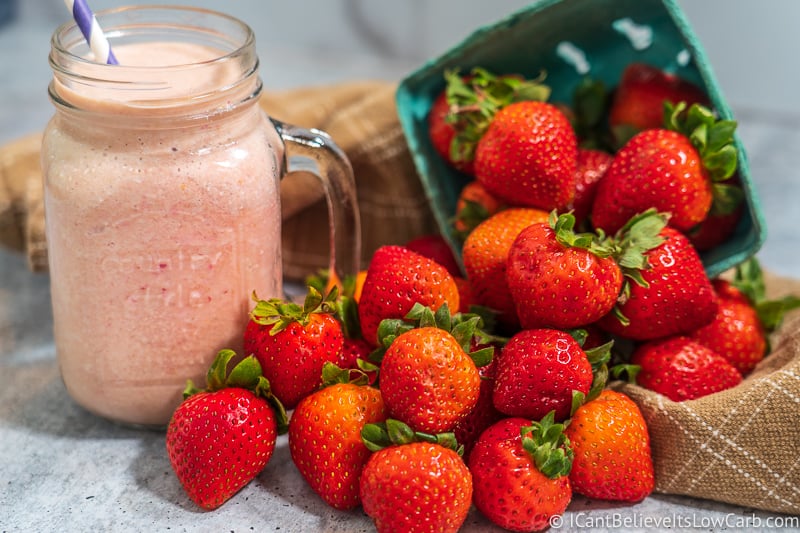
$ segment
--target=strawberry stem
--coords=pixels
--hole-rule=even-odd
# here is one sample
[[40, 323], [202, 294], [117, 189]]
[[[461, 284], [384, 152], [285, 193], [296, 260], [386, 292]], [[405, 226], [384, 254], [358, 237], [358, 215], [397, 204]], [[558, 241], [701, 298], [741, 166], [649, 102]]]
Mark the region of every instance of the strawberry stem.
[[398, 420], [390, 418], [383, 422], [365, 424], [361, 432], [362, 441], [369, 450], [374, 452], [393, 445], [402, 445], [417, 442], [428, 442], [437, 444], [456, 451], [459, 455], [463, 455], [464, 447], [458, 443], [454, 433], [450, 432], [435, 434], [414, 431], [410, 426]]

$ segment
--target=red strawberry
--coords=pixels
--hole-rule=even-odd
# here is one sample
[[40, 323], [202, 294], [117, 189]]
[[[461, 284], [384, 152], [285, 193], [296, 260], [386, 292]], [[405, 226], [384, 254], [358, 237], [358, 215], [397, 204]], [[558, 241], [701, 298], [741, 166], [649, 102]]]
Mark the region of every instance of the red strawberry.
[[309, 287], [309, 292], [303, 307], [293, 303], [277, 299], [257, 300], [244, 334], [244, 348], [259, 360], [265, 376], [272, 384], [273, 392], [289, 410], [294, 408], [300, 400], [318, 388], [323, 367], [326, 362], [336, 362], [340, 360], [343, 346], [343, 335], [340, 323], [332, 314], [336, 292], [330, 293], [324, 300], [316, 289]]
[[711, 322], [689, 334], [690, 338], [712, 350], [723, 357], [744, 375], [750, 372], [765, 356], [767, 348], [766, 333], [755, 308], [740, 294], [736, 297], [724, 297], [725, 292], [739, 291], [725, 280], [713, 280], [712, 284], [720, 298], [717, 314]]
[[456, 339], [449, 332], [437, 327], [421, 327], [409, 330], [396, 337], [386, 351], [380, 364], [379, 386], [388, 410], [392, 418], [398, 419], [418, 431], [435, 433], [449, 431], [473, 409], [478, 399], [481, 381], [479, 372], [475, 364]]
[[631, 502], [640, 501], [653, 492], [655, 479], [648, 430], [643, 416], [637, 405], [626, 395], [605, 388], [598, 397], [580, 406], [571, 417], [565, 432], [570, 441], [574, 454], [572, 469], [569, 476], [573, 491], [590, 498]]
[[491, 308], [499, 313], [498, 320], [513, 330], [519, 325], [513, 301], [506, 282], [506, 270], [508, 254], [515, 239], [524, 228], [532, 224], [547, 221], [549, 216], [546, 211], [530, 208], [509, 208], [495, 214], [475, 228], [466, 239], [462, 251], [462, 256], [465, 270], [472, 289], [472, 296], [475, 304]]
[[360, 381], [348, 382], [348, 374], [332, 365], [326, 365], [324, 380], [326, 386], [303, 399], [293, 412], [289, 425], [288, 442], [292, 460], [303, 477], [314, 491], [328, 504], [337, 509], [352, 509], [360, 505], [359, 482], [361, 472], [371, 453], [361, 440], [361, 431], [367, 423], [383, 422], [386, 418], [386, 413], [381, 395], [378, 389], [366, 385], [366, 377], [362, 375]]
[[[623, 266], [623, 272], [637, 281], [626, 282], [620, 302], [614, 311], [596, 323], [610, 333], [636, 340], [647, 340], [690, 332], [709, 323], [717, 312], [718, 302], [699, 256], [685, 236], [670, 227], [664, 227], [665, 221], [663, 216], [649, 212], [631, 220], [620, 234], [619, 241], [623, 249], [632, 244], [638, 246], [642, 241], [655, 246], [638, 256], [645, 259], [638, 267]], [[620, 264], [630, 256], [625, 254]]]
[[608, 313], [614, 306], [621, 289], [623, 280], [622, 272], [612, 255], [615, 249], [597, 235], [589, 233], [577, 234], [573, 231], [575, 219], [570, 212], [559, 216], [552, 212], [549, 223], [533, 224], [522, 230], [515, 240], [508, 255], [506, 278], [521, 326], [525, 329], [548, 327], [564, 329], [574, 328], [594, 322]]
[[472, 289], [470, 282], [466, 278], [460, 277], [454, 277], [454, 280], [458, 288], [459, 296], [459, 307], [458, 311], [462, 313], [468, 313], [473, 304]]
[[447, 270], [453, 277], [462, 275], [460, 267], [449, 244], [440, 234], [421, 235], [407, 242], [404, 246], [417, 253], [434, 261], [447, 269]]
[[447, 164], [460, 171], [470, 175], [474, 175], [474, 155], [454, 153], [453, 142], [457, 132], [452, 122], [447, 120], [451, 106], [447, 100], [447, 91], [443, 90], [434, 100], [431, 106], [428, 117], [428, 131], [431, 143], [435, 151], [444, 159]]
[[743, 380], [741, 374], [720, 355], [708, 348], [684, 336], [679, 336], [647, 342], [635, 350], [630, 362], [641, 367], [636, 376], [636, 382], [640, 385], [663, 395], [676, 402], [698, 398], [736, 386]]
[[[395, 429], [394, 421], [390, 419], [379, 430], [376, 424], [367, 425], [362, 433], [366, 444], [374, 450], [363, 470], [360, 481], [360, 495], [364, 512], [372, 518], [378, 533], [407, 532], [455, 533], [462, 527], [470, 508], [473, 491], [472, 477], [469, 470], [457, 452], [448, 447], [454, 445], [451, 438], [446, 446], [439, 442], [418, 441], [406, 426], [401, 430]], [[384, 447], [372, 445], [367, 435], [372, 434], [373, 430], [383, 434], [404, 437], [395, 444]]]
[[730, 186], [725, 189], [729, 197], [727, 203], [713, 205], [706, 218], [699, 224], [686, 233], [695, 248], [700, 252], [708, 251], [730, 239], [736, 230], [738, 224], [744, 213], [744, 193], [735, 175], [730, 180]]
[[552, 518], [562, 515], [571, 501], [572, 492], [568, 475], [571, 465], [572, 453], [561, 424], [553, 424], [552, 416], [548, 415], [541, 423], [521, 418], [506, 418], [489, 427], [479, 438], [469, 458], [469, 467], [473, 477], [474, 494], [473, 501], [482, 514], [498, 526], [512, 531], [527, 532], [539, 531], [549, 528]]
[[492, 362], [478, 368], [481, 378], [479, 395], [475, 406], [466, 417], [459, 421], [453, 429], [456, 440], [464, 447], [463, 458], [467, 461], [474, 445], [481, 433], [487, 428], [504, 417], [494, 406], [492, 398], [496, 373], [497, 360], [493, 356]]
[[730, 281], [719, 279], [711, 281], [719, 300], [719, 309], [713, 321], [707, 325], [689, 334], [690, 338], [711, 349], [726, 359], [744, 375], [749, 374], [768, 352], [768, 341], [767, 336], [779, 326], [785, 313], [800, 306], [800, 298], [792, 296], [770, 301], [766, 298], [763, 274], [757, 260], [751, 258], [736, 267], [734, 278]]
[[549, 88], [540, 84], [537, 80], [527, 80], [517, 75], [507, 75], [497, 76], [484, 69], [475, 68], [469, 76], [461, 76], [456, 72], [445, 72], [446, 87], [433, 102], [428, 117], [428, 132], [433, 148], [450, 166], [470, 175], [474, 174], [474, 161], [476, 145], [488, 126], [491, 119], [498, 110], [513, 102], [527, 100], [546, 100], [550, 93]]
[[452, 276], [443, 266], [402, 246], [386, 245], [376, 250], [368, 268], [358, 307], [358, 313], [364, 340], [377, 346], [377, 333], [380, 322], [387, 318], [402, 318], [411, 310], [416, 302], [429, 307], [436, 311], [446, 302], [450, 310], [459, 310], [459, 291]]
[[479, 224], [505, 207], [503, 203], [492, 195], [477, 181], [471, 181], [464, 186], [460, 192], [457, 200], [455, 217], [453, 223], [453, 228], [463, 240]]
[[613, 156], [607, 152], [600, 150], [583, 148], [579, 147], [577, 154], [576, 181], [576, 189], [571, 208], [575, 217], [577, 226], [581, 227], [587, 220], [592, 207], [598, 183], [605, 173], [613, 160]]
[[230, 350], [221, 350], [217, 356], [208, 374], [207, 389], [197, 389], [190, 381], [184, 393], [184, 401], [177, 407], [167, 427], [166, 446], [171, 466], [188, 496], [200, 507], [210, 510], [220, 506], [256, 477], [271, 459], [278, 433], [285, 431], [286, 414], [279, 402], [271, 395], [268, 382], [262, 375], [258, 361], [251, 356], [244, 359], [228, 374], [227, 366], [235, 354]]
[[636, 132], [640, 130], [658, 128], [663, 125], [663, 110], [665, 101], [676, 104], [682, 101], [690, 105], [696, 103], [708, 105], [709, 101], [702, 89], [690, 82], [674, 74], [668, 73], [656, 67], [641, 63], [631, 63], [624, 70], [617, 88], [613, 96], [609, 116], [609, 124], [616, 132], [618, 138], [626, 139], [631, 136], [626, 131]]
[[568, 118], [555, 106], [546, 102], [526, 101], [510, 104], [497, 112], [477, 146], [475, 157], [475, 176], [488, 192], [510, 205], [535, 207], [546, 210], [562, 209], [568, 206], [574, 198], [576, 181], [577, 139]]
[[716, 120], [708, 109], [694, 105], [684, 116], [682, 105], [667, 109], [668, 129], [645, 130], [631, 138], [616, 154], [612, 163], [598, 184], [591, 215], [593, 225], [609, 233], [617, 232], [630, 218], [651, 208], [670, 214], [670, 226], [686, 233], [705, 219], [714, 202], [719, 213], [733, 211], [738, 197], [734, 192], [737, 187], [721, 183], [733, 175], [737, 164], [737, 152], [733, 142], [733, 133], [737, 123], [726, 120]]
[[593, 379], [592, 366], [578, 342], [567, 333], [553, 329], [531, 329], [518, 332], [505, 345], [499, 358], [493, 394], [493, 403], [498, 410], [507, 415], [536, 419], [542, 419], [549, 411], [555, 411], [555, 420], [565, 420], [571, 412], [574, 391], [587, 395], [591, 388]]
[[372, 346], [364, 340], [360, 338], [344, 338], [343, 345], [339, 358], [336, 362], [337, 366], [347, 369], [353, 369], [357, 368], [357, 363], [358, 359], [367, 359], [372, 350]]

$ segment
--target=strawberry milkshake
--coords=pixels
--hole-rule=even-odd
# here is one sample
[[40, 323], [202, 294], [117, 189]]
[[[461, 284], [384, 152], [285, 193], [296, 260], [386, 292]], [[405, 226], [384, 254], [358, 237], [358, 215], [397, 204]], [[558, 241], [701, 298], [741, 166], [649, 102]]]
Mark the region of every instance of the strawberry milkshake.
[[227, 37], [209, 45], [196, 38], [151, 40], [136, 37], [113, 46], [121, 66], [102, 65], [83, 59], [55, 37], [51, 59], [55, 75], [49, 91], [57, 112], [45, 131], [42, 154], [55, 342], [65, 388], [78, 404], [97, 414], [125, 424], [163, 426], [169, 421], [188, 379], [203, 387], [206, 372], [220, 348], [239, 350], [254, 291], [262, 298], [282, 296], [279, 181], [283, 169], [284, 145], [275, 127], [256, 102], [261, 87], [250, 29], [230, 18], [215, 14]]

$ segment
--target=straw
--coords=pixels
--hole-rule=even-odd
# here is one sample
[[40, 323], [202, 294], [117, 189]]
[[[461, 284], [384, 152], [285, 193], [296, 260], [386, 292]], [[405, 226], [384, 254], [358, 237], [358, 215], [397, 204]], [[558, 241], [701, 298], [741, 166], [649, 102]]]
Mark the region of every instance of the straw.
[[71, 12], [74, 19], [88, 43], [96, 61], [116, 65], [118, 62], [114, 55], [109, 43], [98, 22], [94, 14], [89, 7], [85, 0], [64, 0], [67, 7]]

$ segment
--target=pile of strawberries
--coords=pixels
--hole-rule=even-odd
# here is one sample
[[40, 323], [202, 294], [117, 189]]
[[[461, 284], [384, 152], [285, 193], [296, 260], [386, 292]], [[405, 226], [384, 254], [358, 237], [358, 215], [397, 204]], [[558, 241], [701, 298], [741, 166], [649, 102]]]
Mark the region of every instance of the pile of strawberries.
[[737, 151], [731, 142], [735, 122], [717, 120], [696, 87], [646, 65], [631, 65], [611, 97], [595, 83], [582, 86], [572, 105], [548, 103], [549, 90], [537, 80], [494, 75], [481, 68], [466, 76], [448, 73], [448, 86], [430, 110], [431, 140], [450, 164], [474, 178], [462, 191], [453, 227], [463, 239], [463, 270], [441, 236], [425, 236], [403, 245], [386, 245], [375, 251], [367, 269], [352, 279], [312, 279], [304, 303], [254, 298], [250, 321], [243, 325], [244, 354], [220, 351], [202, 390], [190, 382], [167, 430], [166, 446], [173, 469], [191, 499], [206, 510], [222, 505], [261, 472], [272, 456], [277, 435], [287, 432], [292, 461], [314, 492], [333, 508], [347, 510], [361, 506], [380, 532], [458, 531], [472, 505], [496, 525], [514, 531], [540, 531], [566, 510], [574, 493], [605, 500], [635, 503], [653, 492], [655, 481], [647, 425], [635, 402], [606, 384], [624, 377], [678, 402], [736, 386], [768, 352], [767, 334], [796, 301], [766, 302], [757, 262], [740, 264], [734, 280], [708, 279], [697, 251], [727, 237], [741, 212], [742, 194], [735, 181]]

